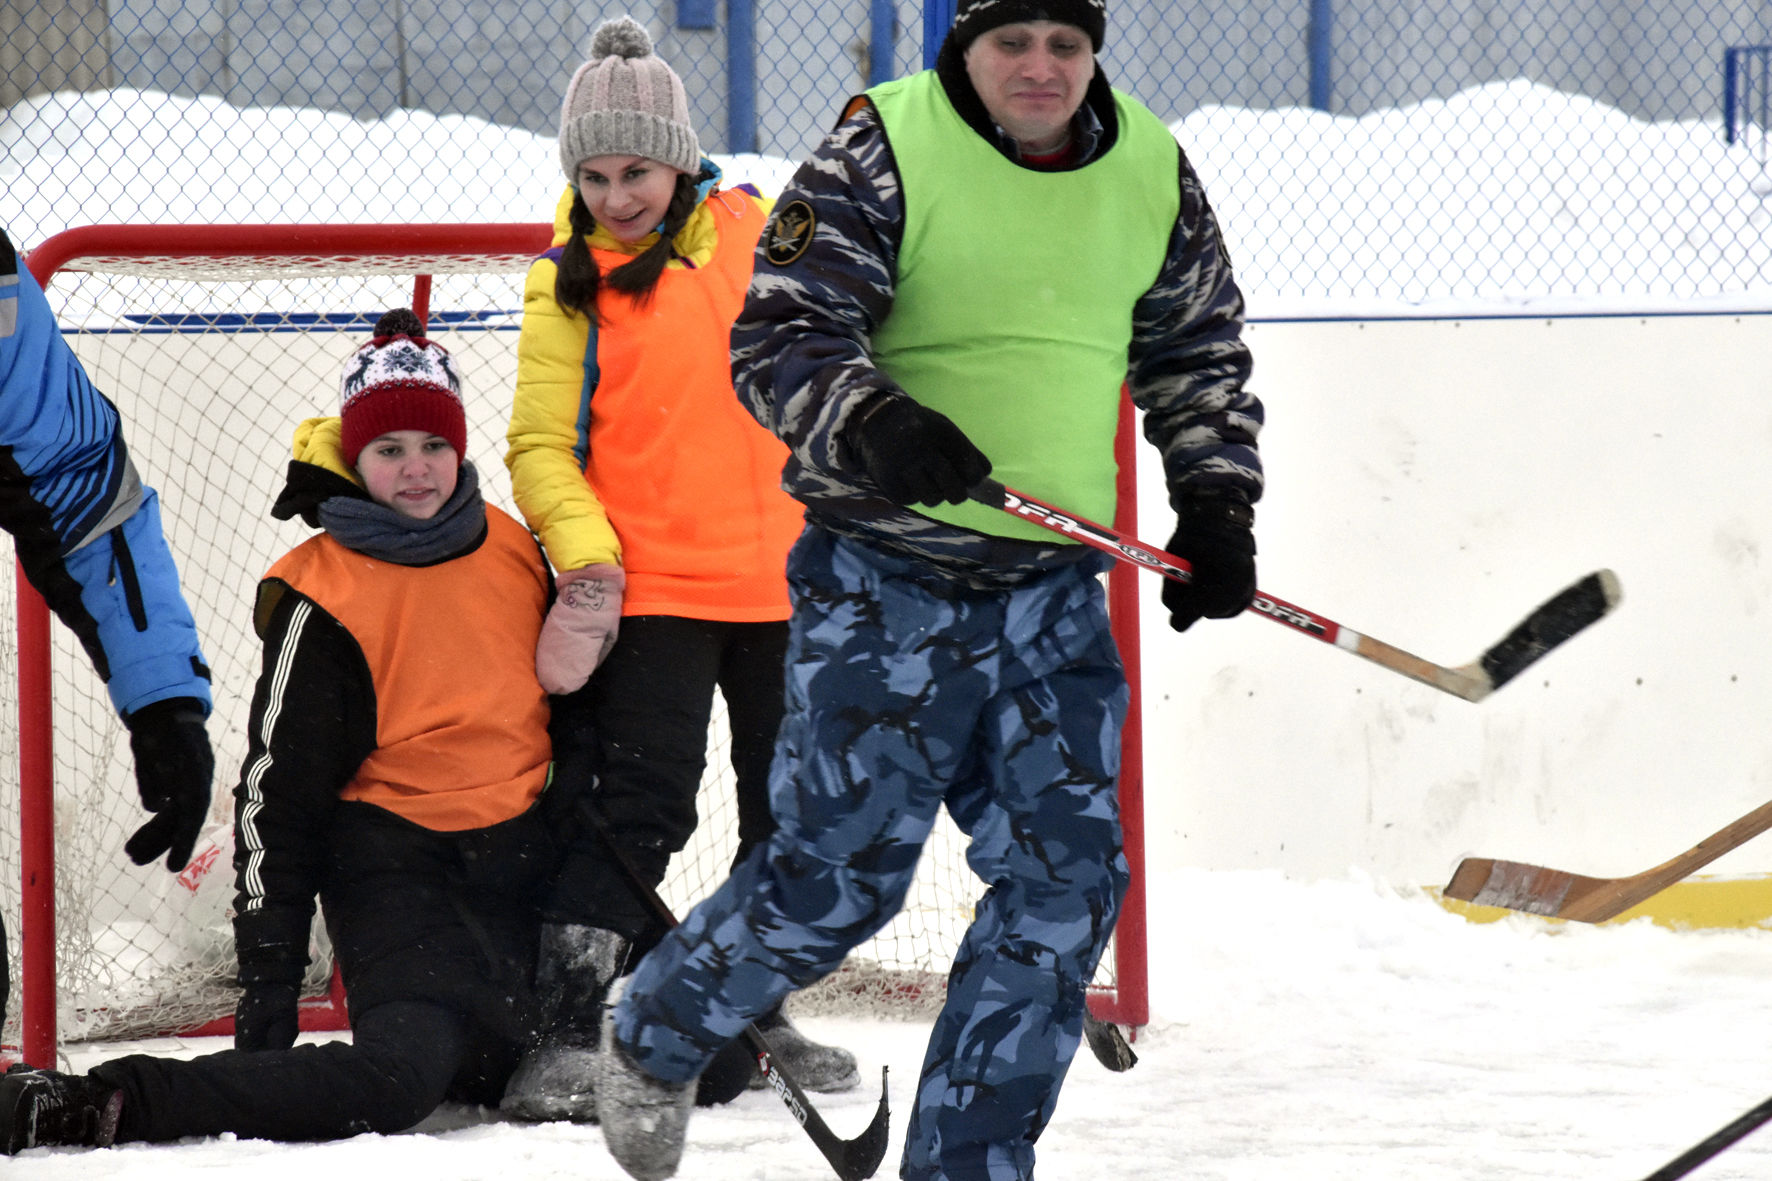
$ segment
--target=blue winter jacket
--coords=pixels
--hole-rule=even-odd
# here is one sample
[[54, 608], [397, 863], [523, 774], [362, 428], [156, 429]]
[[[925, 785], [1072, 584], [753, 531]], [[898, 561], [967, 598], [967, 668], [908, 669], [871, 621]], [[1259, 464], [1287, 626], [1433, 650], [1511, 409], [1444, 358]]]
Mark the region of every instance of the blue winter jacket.
[[65, 341], [40, 288], [0, 229], [0, 526], [13, 535], [17, 555], [30, 581], [61, 620], [76, 633], [121, 717], [167, 697], [190, 697], [210, 707], [209, 670], [201, 652], [193, 617], [182, 595], [176, 566], [164, 539], [155, 491], [142, 483], [127, 453], [116, 407], [95, 388]]

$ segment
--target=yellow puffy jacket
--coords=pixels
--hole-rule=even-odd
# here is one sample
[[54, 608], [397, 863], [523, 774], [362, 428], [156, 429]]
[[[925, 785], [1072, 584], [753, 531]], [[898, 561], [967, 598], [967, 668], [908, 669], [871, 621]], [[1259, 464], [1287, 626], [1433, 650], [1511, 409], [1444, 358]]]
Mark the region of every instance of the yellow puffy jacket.
[[[587, 316], [565, 313], [553, 297], [558, 258], [568, 237], [572, 189], [566, 189], [555, 213], [555, 247], [535, 261], [527, 276], [517, 378], [506, 456], [516, 503], [559, 571], [618, 562], [626, 573], [623, 615], [659, 614], [737, 622], [787, 619], [789, 612], [784, 572], [786, 552], [801, 529], [802, 509], [779, 488], [786, 448], [744, 411], [731, 384], [730, 331], [749, 286], [752, 256], [772, 203], [744, 189], [713, 190], [675, 239], [676, 254], [644, 307], [605, 286], [600, 290], [593, 383], [586, 364], [591, 324]], [[625, 248], [599, 227], [587, 241], [604, 274], [653, 241]]]

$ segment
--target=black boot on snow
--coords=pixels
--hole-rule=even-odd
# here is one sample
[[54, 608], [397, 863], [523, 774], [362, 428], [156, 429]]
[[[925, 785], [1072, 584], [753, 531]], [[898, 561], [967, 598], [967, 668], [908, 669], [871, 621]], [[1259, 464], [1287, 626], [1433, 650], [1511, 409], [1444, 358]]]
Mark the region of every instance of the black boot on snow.
[[[808, 1038], [791, 1023], [779, 1006], [755, 1022], [755, 1027], [769, 1045], [772, 1056], [784, 1071], [805, 1091], [827, 1093], [851, 1090], [861, 1085], [857, 1061], [852, 1053], [839, 1047], [823, 1045]], [[767, 1086], [766, 1077], [757, 1073], [749, 1082], [750, 1089], [760, 1089]]]
[[44, 1146], [110, 1146], [115, 1138], [123, 1100], [122, 1091], [87, 1075], [72, 1075], [18, 1064], [0, 1075], [0, 1155], [14, 1155], [28, 1148]]
[[536, 1044], [526, 1051], [500, 1102], [500, 1111], [511, 1118], [528, 1121], [567, 1120], [584, 1123], [596, 1122], [590, 1064], [599, 1040], [603, 1000], [611, 982], [625, 965], [631, 943], [622, 935], [607, 929], [574, 924], [547, 924], [542, 927], [536, 983], [544, 1029]]

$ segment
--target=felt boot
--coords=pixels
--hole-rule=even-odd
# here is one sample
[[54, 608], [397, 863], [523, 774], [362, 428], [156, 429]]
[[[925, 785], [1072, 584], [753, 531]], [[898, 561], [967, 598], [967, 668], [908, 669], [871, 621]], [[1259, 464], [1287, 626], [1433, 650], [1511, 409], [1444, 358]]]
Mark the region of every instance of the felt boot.
[[535, 1045], [526, 1051], [505, 1090], [499, 1110], [516, 1120], [594, 1122], [596, 1117], [591, 1087], [592, 1060], [598, 1043], [604, 998], [612, 981], [624, 967], [631, 943], [623, 936], [607, 929], [576, 924], [545, 924], [542, 929], [536, 981], [543, 1017], [543, 1030]]

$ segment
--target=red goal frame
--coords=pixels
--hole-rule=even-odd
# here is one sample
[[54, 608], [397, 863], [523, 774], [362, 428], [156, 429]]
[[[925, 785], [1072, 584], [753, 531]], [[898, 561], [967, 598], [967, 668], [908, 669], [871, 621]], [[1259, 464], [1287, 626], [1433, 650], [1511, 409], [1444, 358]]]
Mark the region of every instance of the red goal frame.
[[[23, 258], [38, 283], [47, 290], [56, 272], [110, 260], [170, 260], [221, 257], [273, 260], [285, 264], [331, 260], [483, 256], [532, 258], [550, 246], [553, 228], [543, 223], [464, 223], [454, 224], [87, 226], [53, 235]], [[50, 612], [20, 568], [16, 569], [17, 609], [21, 888], [19, 925], [22, 1061], [52, 1066], [57, 1055], [53, 740]], [[1121, 819], [1132, 876], [1114, 939], [1115, 984], [1111, 990], [1090, 990], [1090, 1009], [1099, 1018], [1135, 1028], [1149, 1021], [1138, 571], [1118, 562], [1108, 575], [1110, 609], [1132, 696], [1122, 738]], [[1137, 532], [1136, 441], [1130, 402], [1124, 398], [1116, 452], [1119, 460], [1118, 501], [1113, 527], [1130, 534]], [[336, 976], [328, 998], [303, 1003], [303, 1029], [344, 1029], [343, 997]], [[428, 319], [430, 276], [416, 273], [412, 303], [421, 319]], [[188, 1033], [231, 1034], [229, 1018]]]

